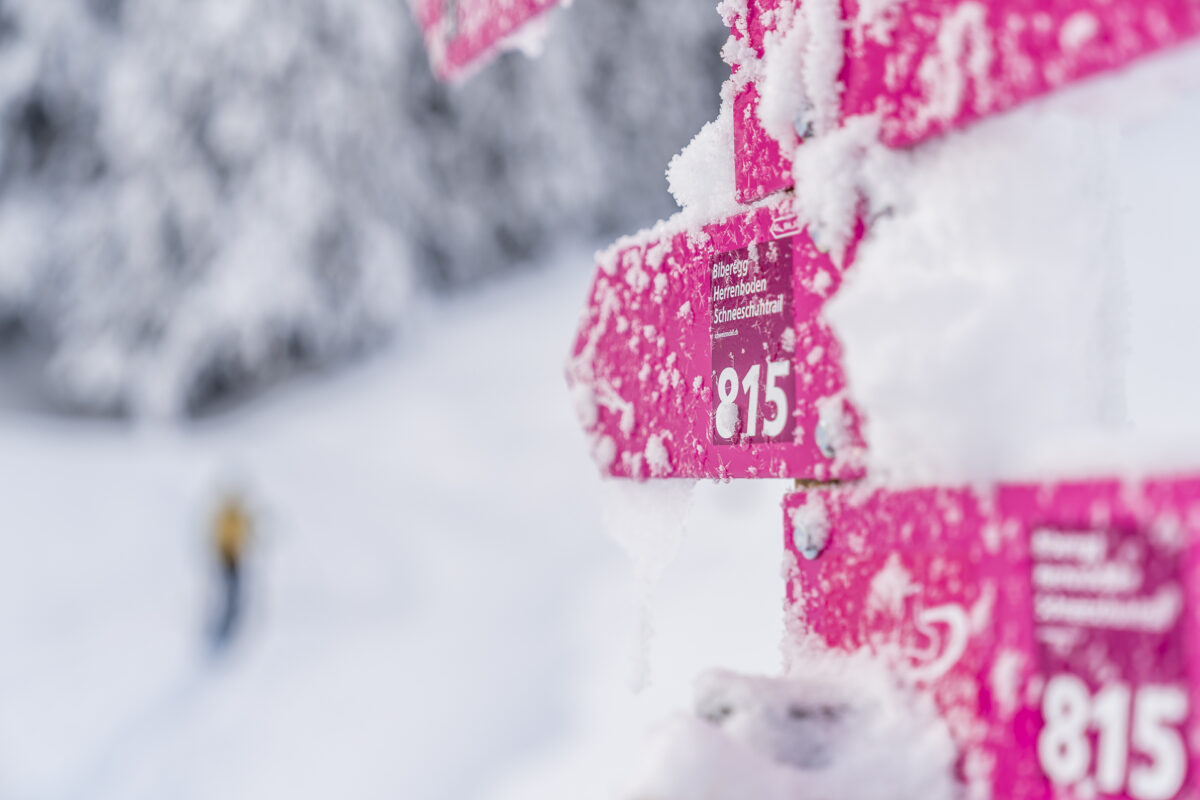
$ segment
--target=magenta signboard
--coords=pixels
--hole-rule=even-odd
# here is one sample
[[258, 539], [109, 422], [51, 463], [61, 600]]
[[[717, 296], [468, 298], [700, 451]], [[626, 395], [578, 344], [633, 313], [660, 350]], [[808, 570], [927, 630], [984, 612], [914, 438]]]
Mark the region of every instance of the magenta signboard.
[[794, 562], [787, 580], [794, 638], [842, 650], [870, 650], [890, 663], [899, 677], [929, 690], [961, 747], [961, 778], [983, 795], [1010, 798], [1169, 800], [1197, 796], [1191, 744], [1200, 733], [1193, 711], [1200, 679], [1191, 669], [1197, 633], [1197, 548], [1200, 543], [1200, 478], [1127, 484], [1114, 481], [1004, 486], [988, 491], [960, 488], [865, 492], [851, 489], [789, 496], [785, 504], [786, 541]]
[[788, 477], [823, 480], [861, 476], [862, 443], [858, 415], [846, 396], [839, 345], [820, 313], [841, 282], [842, 272], [799, 226], [790, 200], [759, 206], [715, 224], [692, 230], [664, 226], [617, 244], [602, 256], [568, 365], [568, 381], [599, 467], [616, 477]]

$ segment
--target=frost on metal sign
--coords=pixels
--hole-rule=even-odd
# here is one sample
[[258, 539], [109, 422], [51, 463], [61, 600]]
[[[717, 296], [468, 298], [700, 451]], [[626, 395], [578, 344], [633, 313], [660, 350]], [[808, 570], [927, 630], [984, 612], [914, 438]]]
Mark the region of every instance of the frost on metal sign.
[[[834, 37], [842, 30], [842, 45], [824, 53], [820, 47], [808, 47], [800, 72], [804, 85], [794, 94], [820, 95], [822, 75], [838, 78], [827, 82], [836, 121], [872, 115], [880, 120], [880, 139], [890, 146], [910, 145], [1097, 73], [1121, 67], [1141, 57], [1200, 35], [1200, 5], [1193, 0], [900, 0], [881, 2], [862, 0], [747, 0], [746, 16], [733, 19], [733, 35], [744, 43], [734, 70], [760, 77], [773, 60], [791, 68], [795, 61], [786, 50], [800, 50], [810, 38], [797, 28], [806, 26], [818, 37]], [[764, 128], [759, 112], [765, 83], [751, 79], [742, 86], [734, 105], [738, 199], [747, 203], [792, 185], [787, 149]], [[821, 105], [827, 98], [808, 96], [809, 107]], [[801, 112], [796, 127], [802, 135], [807, 129]], [[777, 84], [771, 91], [787, 90]]]
[[1200, 478], [1127, 483], [1104, 481], [1049, 485], [1009, 485], [985, 492], [962, 488], [791, 495], [785, 503], [786, 541], [793, 560], [787, 581], [792, 635], [801, 642], [847, 651], [865, 648], [887, 659], [902, 676], [928, 688], [960, 746], [962, 776], [982, 796], [1013, 798], [1121, 798], [1159, 800], [1196, 796], [1199, 723], [1193, 709], [1200, 693], [1200, 677], [1192, 669], [1200, 619]]
[[860, 476], [862, 448], [858, 415], [847, 399], [838, 343], [820, 316], [823, 305], [841, 283], [841, 271], [799, 226], [790, 199], [758, 207], [715, 224], [689, 229], [668, 224], [618, 243], [603, 255], [568, 365], [568, 378], [577, 408], [601, 469], [612, 476], [637, 478], [688, 477], [734, 478], [789, 477], [823, 480]]
[[443, 80], [461, 78], [503, 49], [540, 20], [544, 13], [562, 0], [413, 0], [414, 9], [435, 73]]

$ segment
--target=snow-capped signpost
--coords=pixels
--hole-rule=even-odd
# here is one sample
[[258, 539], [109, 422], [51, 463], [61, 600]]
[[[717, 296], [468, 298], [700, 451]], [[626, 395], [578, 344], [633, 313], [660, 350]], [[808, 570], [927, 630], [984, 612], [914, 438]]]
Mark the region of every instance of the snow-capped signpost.
[[616, 243], [604, 256], [567, 372], [576, 405], [592, 439], [594, 453], [605, 473], [616, 477], [697, 478], [790, 477], [824, 481], [858, 476], [861, 443], [854, 410], [846, 403], [836, 341], [819, 317], [822, 304], [840, 282], [840, 271], [799, 226], [790, 200], [783, 198], [697, 229], [666, 224], [635, 239]]

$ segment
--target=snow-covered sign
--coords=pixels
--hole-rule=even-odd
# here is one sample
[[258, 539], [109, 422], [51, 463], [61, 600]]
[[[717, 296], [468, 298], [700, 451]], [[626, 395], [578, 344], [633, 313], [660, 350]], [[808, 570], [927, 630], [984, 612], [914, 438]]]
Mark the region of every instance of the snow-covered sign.
[[1191, 709], [1200, 697], [1200, 676], [1194, 672], [1200, 585], [1200, 477], [1128, 483], [1113, 481], [1002, 486], [989, 490], [950, 488], [866, 492], [852, 489], [788, 496], [785, 507], [790, 632], [799, 650], [872, 651], [915, 684], [928, 688], [961, 749], [960, 771], [975, 795], [1008, 798], [1093, 797], [1163, 800], [1195, 794], [1199, 753], [1190, 745], [1200, 733], [1200, 721]]
[[746, 203], [793, 185], [788, 155], [806, 136], [820, 135], [851, 118], [870, 116], [879, 119], [879, 139], [889, 146], [910, 145], [1105, 70], [1109, 70], [1200, 35], [1200, 4], [1190, 0], [810, 0], [729, 0], [727, 18], [733, 30], [733, 45], [726, 50], [738, 89], [734, 105], [738, 198]]
[[535, 27], [545, 12], [562, 0], [412, 0], [415, 13], [425, 41], [435, 73], [444, 81], [459, 78], [482, 65], [489, 57], [506, 48], [530, 49], [530, 38], [539, 34]]
[[568, 367], [568, 377], [582, 423], [592, 438], [594, 455], [604, 472], [619, 477], [789, 477], [824, 480], [859, 476], [861, 449], [858, 416], [845, 398], [839, 346], [818, 312], [841, 282], [841, 271], [800, 226], [790, 200], [764, 204], [715, 224], [689, 230], [666, 223], [637, 237], [621, 240], [600, 256], [599, 268]]

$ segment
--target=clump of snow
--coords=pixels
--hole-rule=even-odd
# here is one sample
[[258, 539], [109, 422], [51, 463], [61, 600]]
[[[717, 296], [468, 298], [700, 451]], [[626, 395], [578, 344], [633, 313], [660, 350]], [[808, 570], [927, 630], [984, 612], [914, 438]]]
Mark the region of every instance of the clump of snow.
[[738, 432], [740, 425], [740, 413], [736, 404], [732, 402], [722, 402], [718, 405], [714, 419], [717, 432], [722, 438], [731, 439]]
[[883, 665], [865, 655], [839, 656], [814, 654], [805, 660], [805, 669], [783, 678], [749, 677], [718, 671], [702, 677], [697, 686], [696, 717], [677, 716], [657, 731], [624, 797], [634, 800], [791, 800], [798, 798], [854, 798], [858, 800], [886, 800], [919, 797], [929, 800], [951, 800], [959, 796], [960, 786], [953, 775], [956, 751], [945, 723], [937, 716], [928, 697], [900, 688]]
[[794, 152], [793, 167], [795, 182], [795, 207], [807, 225], [808, 232], [816, 245], [830, 254], [836, 264], [843, 266], [846, 253], [853, 239], [862, 207], [864, 171], [870, 169], [881, 148], [877, 147], [878, 123], [873, 117], [860, 117], [849, 120], [840, 131], [806, 142]]
[[672, 467], [670, 455], [662, 434], [652, 434], [648, 438], [644, 453], [646, 464], [650, 472], [651, 477], [662, 478], [670, 474]]
[[707, 216], [720, 213], [727, 209], [735, 195], [733, 154], [734, 149], [732, 105], [724, 103], [717, 119], [706, 124], [687, 147], [672, 159], [667, 171], [669, 190], [679, 206]]
[[872, 222], [843, 287], [826, 309], [843, 345], [851, 395], [865, 414], [869, 464], [879, 477], [931, 481], [984, 479], [1043, 437], [1113, 422], [1119, 413], [1121, 383], [1115, 333], [1119, 331], [1120, 251], [1110, 167], [1114, 143], [1112, 132], [1089, 121], [1038, 109], [1028, 109], [905, 152], [874, 149], [858, 163]]
[[691, 505], [695, 480], [666, 479], [644, 482], [625, 480], [605, 480], [602, 513], [605, 533], [626, 552], [632, 561], [634, 573], [634, 588], [638, 617], [630, 684], [636, 692], [650, 684], [650, 649], [653, 632], [651, 603], [654, 590], [668, 566], [675, 557], [682, 542]]

